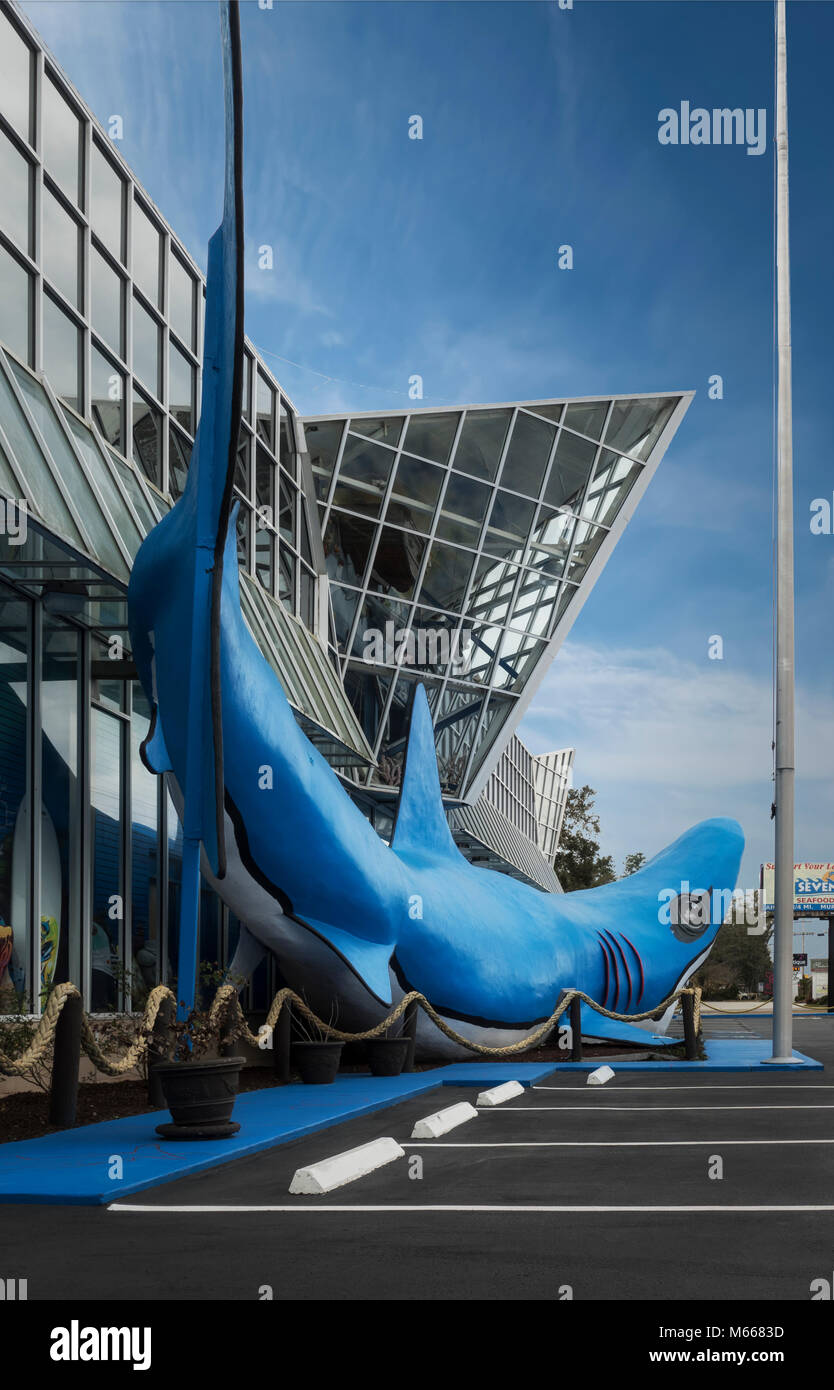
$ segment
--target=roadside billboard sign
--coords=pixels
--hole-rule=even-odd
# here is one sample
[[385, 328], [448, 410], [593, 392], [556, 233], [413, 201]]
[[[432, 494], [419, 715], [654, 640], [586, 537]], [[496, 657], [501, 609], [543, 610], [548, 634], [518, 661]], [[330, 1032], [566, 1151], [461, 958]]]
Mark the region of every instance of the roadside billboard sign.
[[[825, 916], [834, 916], [834, 863], [799, 862], [794, 864], [794, 915]], [[774, 911], [774, 863], [766, 863], [761, 866], [760, 884], [766, 912]]]

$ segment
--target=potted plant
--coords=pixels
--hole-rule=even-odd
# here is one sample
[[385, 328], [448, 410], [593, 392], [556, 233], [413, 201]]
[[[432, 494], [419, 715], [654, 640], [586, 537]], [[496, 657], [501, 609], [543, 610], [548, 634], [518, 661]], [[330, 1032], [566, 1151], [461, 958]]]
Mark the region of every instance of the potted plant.
[[218, 1039], [207, 1010], [194, 1007], [185, 1019], [175, 1021], [170, 1025], [174, 1036], [171, 1060], [158, 1063], [153, 1068], [173, 1121], [157, 1126], [155, 1131], [163, 1138], [179, 1140], [215, 1139], [229, 1137], [239, 1131], [240, 1125], [230, 1119], [238, 1091], [240, 1072], [246, 1060], [240, 1055], [216, 1056]]
[[[299, 1072], [302, 1082], [306, 1084], [332, 1084], [335, 1080], [341, 1061], [343, 1042], [331, 1039], [327, 1029], [309, 1019], [299, 1010], [294, 1010], [293, 1020], [302, 1037], [292, 1044], [292, 1060]], [[334, 1027], [339, 1011], [334, 1003], [329, 1020], [329, 1027]]]
[[383, 1037], [366, 1040], [364, 1045], [369, 1068], [373, 1076], [395, 1076], [400, 1075], [407, 1061], [411, 1039], [405, 1036]]

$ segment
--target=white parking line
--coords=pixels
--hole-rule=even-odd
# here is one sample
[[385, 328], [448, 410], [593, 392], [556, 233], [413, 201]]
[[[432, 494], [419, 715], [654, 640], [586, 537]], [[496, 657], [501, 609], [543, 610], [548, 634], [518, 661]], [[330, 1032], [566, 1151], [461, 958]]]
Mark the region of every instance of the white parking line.
[[[687, 1086], [645, 1086], [621, 1085], [606, 1094], [616, 1094], [620, 1092], [685, 1092], [701, 1090], [715, 1091], [724, 1090], [746, 1090], [761, 1091], [777, 1089], [781, 1090], [786, 1089], [796, 1092], [817, 1089], [834, 1091], [834, 1083], [824, 1084], [769, 1083], [759, 1084], [750, 1083], [738, 1085], [723, 1085], [695, 1084]], [[574, 1086], [556, 1086], [534, 1085], [528, 1089], [536, 1091], [573, 1092], [578, 1095], [590, 1094], [582, 1087]]]
[[475, 1143], [451, 1142], [420, 1143], [406, 1140], [401, 1142], [404, 1148], [471, 1148], [475, 1149], [557, 1147], [583, 1147], [602, 1148], [648, 1147], [739, 1146], [755, 1146], [806, 1145], [812, 1144], [829, 1145], [834, 1143], [833, 1138], [811, 1138], [807, 1139], [720, 1139], [680, 1141], [512, 1141]]
[[[651, 1114], [708, 1111], [716, 1111], [731, 1113], [736, 1111], [809, 1110], [821, 1110], [834, 1109], [834, 1105], [736, 1105], [714, 1106], [703, 1105], [689, 1106], [625, 1106], [603, 1105], [596, 1114], [622, 1112]], [[506, 1106], [492, 1110], [484, 1110], [483, 1115], [501, 1115], [511, 1113], [538, 1113], [542, 1112], [561, 1113], [580, 1112], [588, 1115], [590, 1107], [582, 1106]]]
[[588, 1214], [781, 1213], [834, 1213], [833, 1204], [741, 1205], [583, 1205], [442, 1204], [262, 1205], [145, 1205], [118, 1203], [107, 1206], [107, 1212], [151, 1214], [220, 1214], [273, 1213], [280, 1214], [317, 1213], [323, 1215], [353, 1213], [361, 1214], [376, 1213], [514, 1213], [583, 1215]]

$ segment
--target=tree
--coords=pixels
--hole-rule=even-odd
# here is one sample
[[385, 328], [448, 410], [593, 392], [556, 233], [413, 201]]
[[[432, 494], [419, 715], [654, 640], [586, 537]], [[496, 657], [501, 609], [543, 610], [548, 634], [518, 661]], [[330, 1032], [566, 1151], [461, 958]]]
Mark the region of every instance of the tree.
[[616, 879], [612, 856], [601, 856], [599, 843], [600, 823], [594, 811], [595, 790], [586, 785], [579, 789], [573, 788], [568, 791], [562, 831], [558, 848], [554, 858], [554, 868], [565, 892], [593, 887]]
[[711, 988], [732, 986], [739, 990], [755, 993], [773, 967], [769, 946], [773, 928], [768, 927], [763, 934], [750, 934], [748, 925], [743, 921], [728, 920], [720, 927], [708, 958], [696, 976], [696, 980], [707, 992]]
[[624, 876], [629, 876], [639, 870], [646, 862], [646, 856], [641, 852], [633, 852], [626, 855], [624, 863]]

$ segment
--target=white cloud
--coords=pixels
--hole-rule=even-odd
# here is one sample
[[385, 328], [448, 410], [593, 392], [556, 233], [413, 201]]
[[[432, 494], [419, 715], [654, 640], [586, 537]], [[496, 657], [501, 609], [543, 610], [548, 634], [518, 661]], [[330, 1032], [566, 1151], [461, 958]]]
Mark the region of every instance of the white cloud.
[[[522, 737], [535, 753], [566, 745], [576, 745], [575, 785], [588, 783], [596, 789], [604, 851], [613, 853], [619, 865], [629, 849], [654, 854], [690, 825], [708, 816], [733, 815], [743, 824], [748, 844], [742, 877], [752, 885], [760, 860], [772, 858], [771, 697], [769, 681], [719, 661], [686, 662], [666, 650], [603, 649], [567, 642], [536, 695], [522, 725]], [[834, 698], [828, 693], [800, 687], [797, 700], [797, 859], [829, 860], [834, 856]]]

